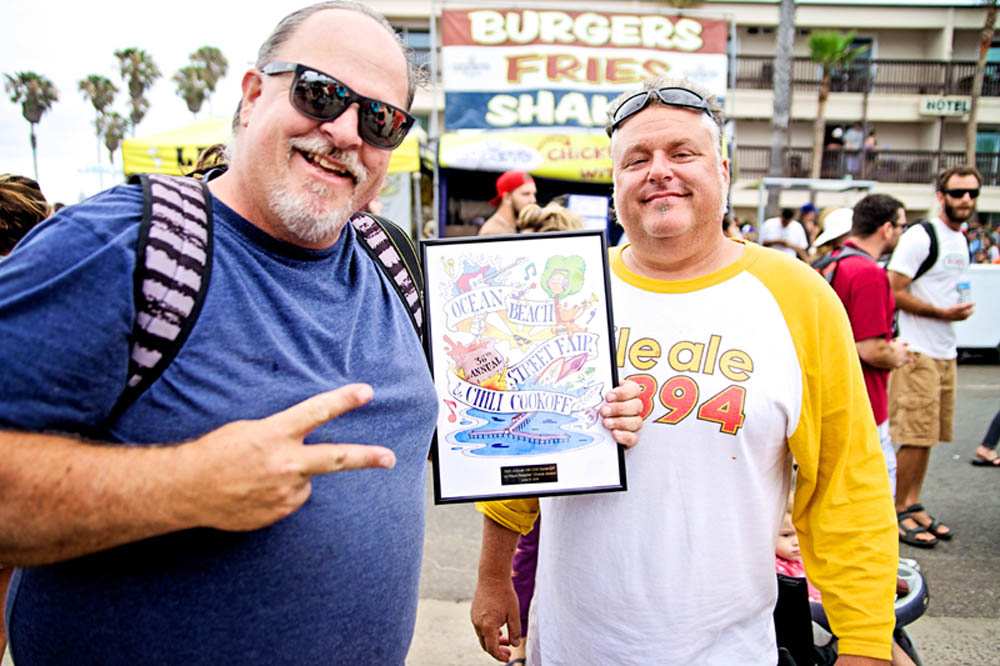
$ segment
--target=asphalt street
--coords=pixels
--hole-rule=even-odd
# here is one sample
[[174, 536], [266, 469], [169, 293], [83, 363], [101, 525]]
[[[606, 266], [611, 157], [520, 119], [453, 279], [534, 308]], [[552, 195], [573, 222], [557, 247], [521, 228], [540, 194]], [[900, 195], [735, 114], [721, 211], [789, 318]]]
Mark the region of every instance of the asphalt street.
[[[964, 363], [959, 366], [955, 442], [940, 445], [933, 452], [922, 499], [931, 512], [954, 529], [957, 536], [930, 551], [901, 546], [901, 556], [916, 558], [925, 572], [931, 595], [928, 612], [909, 628], [926, 666], [1000, 666], [1000, 470], [970, 466], [970, 460], [1000, 402], [1000, 364]], [[469, 621], [469, 604], [474, 588], [482, 518], [470, 505], [433, 506], [433, 496], [428, 475], [428, 507], [420, 606], [414, 643], [407, 663], [413, 666], [474, 666], [498, 663], [480, 650]]]

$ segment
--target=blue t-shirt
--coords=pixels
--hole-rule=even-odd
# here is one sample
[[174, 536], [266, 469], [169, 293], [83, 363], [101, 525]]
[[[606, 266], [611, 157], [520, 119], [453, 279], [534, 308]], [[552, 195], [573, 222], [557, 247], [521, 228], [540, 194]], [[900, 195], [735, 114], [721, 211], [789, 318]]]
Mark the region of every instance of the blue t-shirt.
[[[274, 240], [216, 199], [214, 266], [205, 304], [187, 342], [167, 370], [105, 433], [105, 439], [134, 445], [185, 441], [234, 420], [263, 418], [322, 391], [360, 380], [374, 386], [373, 402], [317, 429], [306, 441], [380, 444], [394, 449], [398, 462], [393, 470], [364, 470], [314, 477], [311, 497], [301, 509], [270, 527], [246, 533], [201, 529], [179, 532], [52, 565], [19, 570], [15, 577], [7, 607], [12, 654], [19, 666], [35, 664], [403, 664], [415, 621], [423, 533], [424, 466], [438, 408], [431, 378], [406, 309], [379, 268], [366, 253], [349, 224], [331, 249], [314, 252]], [[34, 230], [0, 266], [0, 428], [34, 431], [86, 432], [104, 421], [124, 384], [133, 314], [132, 277], [142, 196], [138, 187], [122, 186], [67, 209]]]

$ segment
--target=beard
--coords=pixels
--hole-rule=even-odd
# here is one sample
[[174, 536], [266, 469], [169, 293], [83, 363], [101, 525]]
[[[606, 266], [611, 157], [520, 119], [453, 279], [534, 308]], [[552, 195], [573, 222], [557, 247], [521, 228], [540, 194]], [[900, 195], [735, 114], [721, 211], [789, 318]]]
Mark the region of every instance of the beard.
[[361, 163], [356, 152], [337, 149], [317, 133], [289, 140], [288, 161], [296, 149], [303, 152], [322, 154], [342, 164], [354, 179], [354, 187], [351, 197], [338, 207], [331, 204], [336, 194], [320, 181], [308, 180], [303, 182], [293, 181], [288, 174], [268, 184], [267, 198], [269, 207], [289, 236], [299, 242], [312, 245], [322, 243], [337, 236], [349, 219], [360, 207], [355, 199], [370, 179], [370, 175]]
[[976, 212], [976, 208], [974, 205], [970, 207], [967, 213], [959, 212], [955, 207], [945, 202], [944, 207], [944, 211], [946, 218], [954, 224], [960, 224], [965, 222], [971, 218]]

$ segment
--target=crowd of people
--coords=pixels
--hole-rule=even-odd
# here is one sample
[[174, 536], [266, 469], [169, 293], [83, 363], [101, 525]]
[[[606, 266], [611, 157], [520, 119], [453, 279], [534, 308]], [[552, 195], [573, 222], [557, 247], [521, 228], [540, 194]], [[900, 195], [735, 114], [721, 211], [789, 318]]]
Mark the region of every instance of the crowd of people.
[[[384, 17], [358, 1], [336, 0], [300, 9], [280, 21], [243, 77], [233, 142], [201, 181], [179, 179], [116, 187], [53, 215], [34, 183], [0, 179], [6, 257], [0, 265], [0, 552], [0, 598], [14, 565], [4, 616], [17, 666], [39, 664], [404, 663], [415, 623], [424, 519], [424, 471], [439, 404], [417, 331], [392, 279], [362, 246], [355, 216], [370, 210], [386, 174], [390, 151], [407, 133], [416, 79], [408, 54]], [[893, 643], [898, 542], [928, 548], [954, 535], [919, 502], [931, 447], [951, 438], [955, 377], [953, 322], [972, 315], [974, 304], [957, 300], [956, 282], [970, 260], [966, 233], [982, 180], [971, 166], [943, 172], [936, 183], [939, 217], [906, 230], [903, 203], [884, 195], [867, 196], [849, 211], [792, 210], [760, 229], [760, 244], [745, 241], [725, 212], [730, 170], [722, 148], [724, 116], [715, 98], [692, 82], [652, 79], [614, 100], [608, 118], [616, 216], [629, 239], [609, 254], [613, 314], [626, 348], [616, 354], [622, 383], [605, 394], [601, 422], [627, 451], [628, 492], [484, 502], [482, 549], [470, 619], [483, 650], [502, 662], [532, 664], [775, 664], [776, 552], [809, 576], [837, 636], [841, 666], [905, 663]], [[495, 213], [480, 233], [544, 233], [579, 229], [582, 221], [557, 202], [540, 207], [531, 175], [512, 171], [496, 180]], [[815, 244], [835, 246], [823, 273], [806, 262]], [[996, 466], [996, 419], [976, 460]], [[161, 355], [149, 340], [153, 335], [177, 341]], [[30, 217], [9, 215], [7, 193]], [[893, 250], [886, 272], [875, 260]], [[145, 226], [159, 214], [167, 226]]]
[[[765, 219], [759, 228], [749, 221], [732, 218], [732, 224], [742, 237], [795, 255], [807, 262], [814, 263], [839, 245], [850, 230], [850, 207], [834, 206], [819, 209], [815, 204], [807, 202], [799, 208], [783, 208], [778, 216]], [[971, 264], [1000, 264], [1000, 228], [981, 221], [975, 216], [962, 224], [961, 229], [967, 240]]]

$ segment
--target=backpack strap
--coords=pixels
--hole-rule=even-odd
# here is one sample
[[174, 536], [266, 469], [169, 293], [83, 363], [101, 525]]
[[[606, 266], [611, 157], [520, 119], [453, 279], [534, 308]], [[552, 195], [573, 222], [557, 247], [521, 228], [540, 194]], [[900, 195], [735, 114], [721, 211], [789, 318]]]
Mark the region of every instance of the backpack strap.
[[143, 190], [144, 207], [136, 250], [136, 261], [133, 273], [133, 294], [135, 313], [131, 335], [127, 383], [105, 422], [114, 421], [158, 378], [180, 350], [198, 317], [207, 292], [212, 267], [212, 199], [205, 183], [189, 178], [156, 174], [142, 174], [130, 178], [129, 183], [140, 183]]
[[845, 245], [840, 249], [823, 257], [812, 264], [812, 267], [821, 273], [827, 282], [832, 285], [834, 280], [837, 268], [841, 260], [851, 257], [862, 257], [874, 262], [874, 260], [870, 255], [863, 251], [848, 245]]
[[418, 335], [422, 339], [423, 320], [422, 301], [423, 284], [421, 271], [411, 239], [401, 228], [386, 219], [365, 213], [359, 213], [351, 218], [351, 222], [362, 242], [361, 244], [388, 278], [408, 311], [413, 325]]
[[936, 262], [938, 257], [938, 248], [937, 235], [933, 225], [929, 220], [921, 220], [918, 224], [922, 227], [927, 234], [930, 240], [928, 255], [918, 268], [913, 278], [914, 281], [931, 269]]

